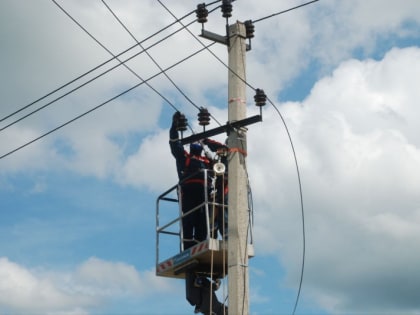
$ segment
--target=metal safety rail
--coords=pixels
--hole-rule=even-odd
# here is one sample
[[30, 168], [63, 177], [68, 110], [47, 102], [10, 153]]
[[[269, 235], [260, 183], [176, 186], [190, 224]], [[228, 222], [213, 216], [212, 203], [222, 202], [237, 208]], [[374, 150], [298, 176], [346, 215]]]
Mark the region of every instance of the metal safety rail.
[[[167, 190], [158, 197], [156, 203], [156, 274], [160, 276], [178, 278], [184, 278], [186, 270], [194, 269], [194, 271], [208, 275], [223, 277], [227, 271], [227, 242], [223, 240], [218, 240], [212, 237], [218, 237], [212, 234], [213, 224], [212, 212], [213, 214], [216, 207], [223, 210], [221, 214], [227, 209], [227, 205], [216, 203], [213, 197], [215, 192], [213, 184], [208, 185], [208, 179], [212, 182], [214, 171], [206, 170], [201, 170], [204, 174], [204, 202], [196, 207], [185, 213], [182, 212], [182, 207], [180, 195], [181, 184], [189, 178]], [[201, 209], [204, 206], [207, 229], [207, 235], [205, 240], [185, 250], [183, 249], [182, 219]]]

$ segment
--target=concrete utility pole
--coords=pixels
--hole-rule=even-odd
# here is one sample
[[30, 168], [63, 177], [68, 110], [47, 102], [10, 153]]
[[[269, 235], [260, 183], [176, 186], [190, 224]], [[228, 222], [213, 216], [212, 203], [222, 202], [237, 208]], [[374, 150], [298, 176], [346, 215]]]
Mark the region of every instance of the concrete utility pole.
[[[228, 275], [229, 313], [235, 315], [249, 315], [249, 297], [248, 250], [247, 231], [249, 227], [249, 215], [247, 183], [246, 165], [245, 157], [247, 148], [246, 143], [246, 128], [242, 128], [231, 131], [228, 137], [228, 145], [231, 150], [228, 168], [229, 189], [228, 210]], [[246, 48], [246, 30], [243, 23], [238, 22], [229, 27], [229, 40], [228, 50], [229, 54], [228, 95], [229, 106], [228, 107], [228, 122], [232, 122], [246, 118], [246, 101], [245, 68], [246, 60], [245, 56]]]

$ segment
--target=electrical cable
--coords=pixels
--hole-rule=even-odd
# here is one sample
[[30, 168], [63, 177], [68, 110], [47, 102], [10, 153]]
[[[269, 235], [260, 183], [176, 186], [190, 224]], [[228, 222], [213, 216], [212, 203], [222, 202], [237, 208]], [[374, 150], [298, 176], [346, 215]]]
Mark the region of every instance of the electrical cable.
[[[121, 20], [104, 0], [101, 0], [102, 2], [105, 6], [119, 23], [139, 46], [144, 49], [142, 45], [137, 39], [134, 35]], [[196, 109], [200, 110], [200, 107], [195, 104], [186, 94], [173, 80], [164, 70], [163, 73], [165, 76], [179, 92], [183, 95], [185, 99], [191, 103]], [[144, 51], [147, 55], [158, 68], [161, 72], [163, 70], [161, 66], [158, 63], [151, 55], [148, 51]]]
[[[249, 198], [251, 193], [252, 196], [251, 188], [248, 171], [246, 163], [244, 163], [244, 169], [246, 176], [247, 180], [248, 200], [248, 220], [246, 233], [245, 242], [245, 248], [243, 260], [245, 261], [249, 261], [248, 249], [249, 241], [250, 231], [252, 231], [251, 215], [253, 211], [253, 206], [250, 202]], [[242, 306], [242, 314], [244, 314], [245, 304], [245, 300], [246, 290], [245, 286], [244, 286]], [[244, 153], [246, 149], [244, 144], [242, 140], [241, 142], [242, 150]], [[246, 278], [246, 274], [244, 271], [243, 276], [243, 281], [245, 284]], [[251, 237], [251, 245], [252, 243], [252, 235]], [[252, 202], [252, 197], [251, 200]], [[248, 263], [247, 266], [248, 268]]]
[[[211, 253], [210, 262], [210, 278], [209, 303], [210, 307], [209, 312], [211, 314], [213, 313], [213, 309], [212, 311], [213, 305], [213, 282], [214, 260], [214, 252], [212, 249]], [[215, 223], [216, 225], [215, 219], [216, 205], [215, 207], [216, 199], [216, 193], [213, 193], [212, 199], [211, 223], [209, 226], [210, 239], [216, 238], [217, 229], [215, 229]], [[206, 198], [208, 198], [208, 192], [206, 192]], [[207, 204], [207, 210], [208, 208], [208, 202]]]
[[[141, 85], [145, 82], [149, 81], [154, 78], [160, 75], [162, 73], [160, 72], [153, 75], [142, 82], [139, 83], [109, 99], [87, 111], [60, 125], [53, 129], [30, 141], [0, 156], [0, 159], [2, 159], [37, 141], [54, 132], [85, 116], [90, 113], [103, 106], [129, 92], [133, 90]], [[167, 71], [198, 54], [205, 50], [207, 48], [202, 48], [164, 69], [164, 71]], [[216, 43], [210, 43], [209, 47], [215, 44]]]
[[[112, 56], [121, 64], [141, 81], [145, 80], [133, 70], [124, 62], [120, 60], [118, 56], [116, 56], [104, 45], [96, 38], [84, 27], [73, 17], [61, 6], [58, 7], [78, 26], [90, 37], [100, 46]], [[151, 89], [170, 105], [175, 111], [179, 111], [174, 104], [167, 99], [164, 95], [157, 90], [150, 84], [147, 82], [145, 82], [147, 86]], [[147, 50], [151, 47], [145, 49], [141, 42], [135, 39], [136, 43], [142, 50], [144, 52], [149, 56], [150, 56]], [[118, 18], [107, 4], [103, 1], [104, 4], [117, 20], [121, 23]], [[193, 133], [194, 133], [192, 128], [188, 123], [188, 126]], [[195, 20], [189, 23], [190, 26]], [[162, 71], [162, 67], [158, 70]], [[162, 73], [166, 75], [166, 71]]]
[[[279, 110], [271, 100], [267, 96], [267, 99], [271, 105], [272, 105], [279, 116], [280, 117], [286, 131], [293, 155], [295, 164], [298, 181], [299, 194], [300, 198], [301, 211], [302, 225], [302, 259], [300, 277], [297, 295], [292, 314], [294, 315], [296, 311], [299, 300], [302, 287], [304, 271], [305, 266], [306, 248], [306, 242], [305, 221], [304, 210], [303, 197], [303, 193], [301, 179], [297, 157], [292, 138], [284, 118]], [[228, 67], [229, 71], [233, 73], [249, 87], [256, 92], [256, 88], [255, 88], [245, 80], [243, 79], [237, 74]]]
[[[200, 41], [188, 28], [188, 26], [186, 26], [180, 21], [179, 20], [166, 5], [162, 3], [161, 0], [157, 0], [166, 11], [179, 22], [186, 30], [204, 46], [206, 45]], [[221, 125], [216, 118], [213, 115], [209, 115], [220, 125]], [[210, 13], [214, 11], [215, 10], [221, 6], [219, 6], [208, 12]], [[216, 1], [212, 3], [215, 3], [220, 1]]]
[[[114, 54], [103, 44], [96, 38], [72, 16], [61, 6], [59, 6], [62, 11], [78, 26], [90, 37], [100, 46], [106, 51], [114, 58], [120, 63], [130, 72], [139, 79], [139, 80], [144, 81], [140, 75], [139, 75], [131, 68], [124, 62], [122, 62], [119, 58], [119, 57]], [[157, 94], [170, 105], [173, 109], [177, 110], [177, 108], [162, 94], [151, 85], [147, 82], [145, 84]], [[148, 54], [147, 50], [145, 49], [139, 41], [136, 41], [137, 45], [147, 54]]]
[[288, 128], [283, 116], [279, 110], [267, 96], [267, 99], [272, 106], [278, 114], [285, 128], [293, 153], [296, 170], [297, 174], [299, 190], [300, 202], [301, 207], [302, 229], [302, 259], [300, 277], [299, 285], [297, 295], [292, 314], [294, 315], [296, 311], [300, 296], [302, 287], [304, 271], [305, 267], [306, 247], [306, 243], [305, 220], [305, 215], [303, 199], [303, 194], [301, 178], [299, 168], [298, 161], [296, 153], [292, 139]]
[[[0, 119], [0, 123], [1, 122], [11, 117], [42, 100], [75, 82], [80, 79], [107, 64], [115, 59], [114, 57], [107, 60], [97, 66], [86, 72], [80, 75], [67, 83], [62, 85], [32, 102], [7, 115]], [[140, 42], [142, 43], [154, 37], [177, 23], [179, 21], [175, 21], [164, 27], [158, 31], [150, 35]], [[117, 54], [116, 57], [119, 57], [138, 46], [138, 43], [132, 46]], [[194, 13], [195, 13], [195, 9], [180, 18], [182, 20]], [[64, 11], [62, 7], [54, 0], [51, 1], [58, 6], [65, 14], [69, 14]], [[189, 23], [192, 24], [193, 22]]]
[[[272, 106], [273, 106], [275, 110], [278, 114], [281, 119], [287, 134], [292, 151], [294, 159], [298, 181], [299, 192], [301, 209], [302, 227], [302, 259], [300, 277], [297, 295], [296, 298], [292, 314], [294, 315], [296, 311], [299, 300], [302, 287], [304, 271], [305, 264], [306, 250], [306, 241], [305, 222], [304, 209], [303, 198], [303, 194], [300, 173], [299, 168], [298, 161], [292, 138], [284, 118], [279, 110], [267, 96], [267, 99]], [[249, 87], [256, 92], [256, 89], [244, 79], [243, 79], [237, 74], [228, 67], [229, 71], [233, 73]], [[290, 11], [283, 11], [283, 13]]]
[[254, 24], [261, 21], [265, 20], [269, 18], [274, 17], [281, 14], [292, 11], [293, 10], [300, 8], [318, 1], [320, 0], [314, 0], [303, 4], [290, 8], [286, 10], [281, 11], [267, 16], [265, 17], [254, 20], [251, 21], [254, 23]]
[[[248, 84], [246, 80], [242, 78], [234, 71], [222, 60], [215, 53], [209, 49], [208, 48], [208, 52], [214, 57], [234, 75], [239, 78], [242, 82], [255, 91], [255, 88]], [[253, 19], [253, 23], [257, 22], [288, 12], [318, 1], [320, 0], [314, 0], [304, 4], [285, 10], [276, 13], [254, 21]], [[185, 28], [193, 37], [197, 41], [203, 46], [205, 46], [205, 44], [193, 33], [187, 28], [189, 27], [185, 27]], [[180, 20], [160, 1], [162, 0], [157, 0], [168, 12], [172, 16], [177, 20]], [[185, 25], [181, 22], [181, 21], [177, 22], [183, 26]]]
[[[41, 110], [47, 107], [66, 96], [74, 92], [84, 86], [92, 82], [102, 76], [106, 74], [120, 66], [124, 64], [128, 61], [136, 57], [144, 52], [144, 50], [141, 50], [133, 55], [122, 62], [110, 68], [104, 72], [94, 77], [80, 85], [76, 87], [62, 95], [56, 98], [44, 105], [21, 117], [12, 122], [7, 125], [0, 128], [0, 132], [1, 131], [9, 127]], [[147, 47], [146, 50], [151, 48], [159, 44], [184, 28], [181, 27], [153, 44]], [[190, 25], [196, 21], [194, 20], [187, 24]]]

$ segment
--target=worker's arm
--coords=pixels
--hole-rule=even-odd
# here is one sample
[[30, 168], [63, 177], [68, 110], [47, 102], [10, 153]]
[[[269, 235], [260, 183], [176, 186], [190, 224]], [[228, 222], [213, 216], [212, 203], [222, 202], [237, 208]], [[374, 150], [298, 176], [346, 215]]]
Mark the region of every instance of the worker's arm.
[[172, 123], [171, 127], [169, 131], [169, 142], [171, 150], [172, 155], [177, 159], [185, 155], [183, 146], [180, 141], [177, 129], [178, 121], [180, 114], [181, 113], [177, 112], [173, 115]]
[[217, 141], [210, 139], [207, 138], [203, 140], [203, 143], [208, 146], [208, 147], [212, 152], [216, 152], [217, 150], [222, 149], [222, 148], [227, 149], [227, 146]]
[[178, 113], [180, 112], [178, 112], [174, 114], [171, 127], [169, 131], [169, 143], [172, 155], [175, 157], [178, 176], [180, 180], [183, 176], [182, 172], [185, 165], [186, 155], [184, 148], [179, 139], [179, 137], [177, 129], [179, 114]]

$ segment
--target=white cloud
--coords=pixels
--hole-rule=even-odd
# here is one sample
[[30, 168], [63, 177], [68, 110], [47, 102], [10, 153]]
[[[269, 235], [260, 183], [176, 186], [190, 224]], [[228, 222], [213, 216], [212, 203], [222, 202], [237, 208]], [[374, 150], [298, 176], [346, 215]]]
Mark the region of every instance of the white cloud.
[[90, 308], [105, 305], [121, 298], [128, 297], [146, 301], [152, 295], [166, 293], [174, 290], [171, 283], [155, 276], [154, 271], [139, 272], [133, 266], [120, 262], [111, 262], [92, 257], [78, 266], [76, 270], [69, 272], [54, 271], [50, 270], [46, 271], [42, 268], [30, 269], [11, 261], [3, 256], [0, 260], [0, 312], [22, 313], [35, 312], [50, 314], [70, 315], [75, 314], [90, 314]]
[[[418, 291], [419, 278], [415, 275], [416, 262], [420, 258], [416, 249], [420, 240], [420, 213], [418, 189], [420, 182], [420, 153], [418, 125], [414, 120], [420, 114], [412, 102], [418, 98], [418, 90], [412, 83], [417, 78], [420, 50], [416, 48], [390, 51], [383, 60], [349, 61], [340, 65], [331, 76], [320, 80], [302, 104], [290, 103], [280, 107], [289, 125], [300, 164], [306, 213], [307, 259], [305, 281], [305, 291], [334, 313], [360, 310], [409, 312], [420, 308], [418, 301], [408, 290]], [[299, 201], [290, 150], [279, 121], [268, 116], [259, 128], [249, 130], [251, 151], [256, 152], [255, 163], [250, 163], [250, 174], [257, 174], [253, 186], [256, 205], [256, 237], [260, 251], [277, 252], [289, 271], [288, 280], [292, 284], [298, 277], [301, 246]], [[390, 282], [386, 287], [380, 286], [385, 279]]]
[[41, 277], [24, 267], [10, 261], [6, 258], [0, 258], [0, 271], [1, 275], [0, 288], [0, 311], [25, 312], [51, 312], [67, 310], [71, 312], [79, 307], [83, 314], [83, 308], [90, 306], [99, 302], [94, 298], [88, 297], [78, 294], [69, 294], [61, 290], [58, 284], [45, 277]]
[[370, 53], [376, 49], [377, 40], [382, 40], [394, 35], [405, 37], [413, 36], [412, 29], [410, 33], [409, 22], [418, 21], [419, 17], [417, 1], [413, 0], [406, 1], [403, 6], [391, 0], [385, 1], [359, 1], [359, 0], [348, 2], [328, 0], [330, 1], [320, 1], [314, 5], [316, 14], [312, 16], [313, 22], [313, 39], [317, 40], [311, 51], [316, 56], [322, 59], [323, 62], [333, 65], [338, 61], [351, 56], [352, 52], [359, 48], [366, 53]]
[[157, 134], [144, 138], [137, 151], [133, 154], [129, 156], [124, 166], [118, 179], [121, 183], [131, 185], [137, 187], [146, 187], [151, 190], [161, 192], [165, 189], [167, 189], [176, 184], [177, 180], [175, 160], [171, 155], [169, 147], [169, 134], [167, 129], [163, 131], [159, 131]]
[[134, 296], [143, 298], [160, 292], [168, 291], [172, 288], [169, 283], [155, 276], [154, 271], [146, 271], [142, 273], [138, 272], [135, 267], [122, 262], [113, 262], [105, 261], [94, 257], [89, 259], [80, 265], [74, 274], [73, 282], [77, 283], [81, 290], [89, 295], [111, 297], [125, 295]]

